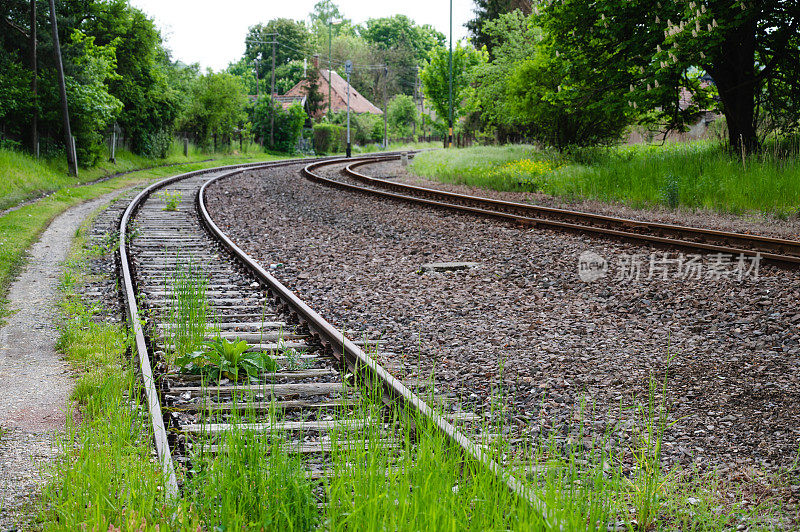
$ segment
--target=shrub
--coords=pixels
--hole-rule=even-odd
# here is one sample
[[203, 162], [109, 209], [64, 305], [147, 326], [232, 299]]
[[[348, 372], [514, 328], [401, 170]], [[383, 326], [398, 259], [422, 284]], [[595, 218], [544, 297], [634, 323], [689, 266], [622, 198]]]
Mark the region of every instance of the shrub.
[[317, 154], [339, 152], [344, 150], [346, 143], [346, 131], [343, 127], [328, 123], [322, 123], [313, 125], [313, 141], [314, 149]]

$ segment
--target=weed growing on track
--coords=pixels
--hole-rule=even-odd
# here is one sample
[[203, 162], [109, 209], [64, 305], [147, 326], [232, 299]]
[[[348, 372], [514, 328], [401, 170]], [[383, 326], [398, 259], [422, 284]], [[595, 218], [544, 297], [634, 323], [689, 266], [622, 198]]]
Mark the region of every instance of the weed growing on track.
[[210, 310], [206, 296], [209, 282], [208, 274], [192, 261], [188, 260], [179, 264], [172, 275], [165, 279], [164, 289], [169, 295], [169, 306], [163, 323], [169, 326], [163, 333], [165, 344], [170, 357], [184, 357], [201, 346], [209, 329]]
[[[417, 154], [410, 168], [416, 174], [446, 182], [506, 191], [538, 191], [561, 197], [620, 202], [639, 208], [657, 205], [678, 206], [736, 213], [750, 212], [767, 213], [780, 217], [797, 215], [800, 201], [800, 154], [796, 145], [782, 147], [777, 143], [760, 153], [747, 156], [744, 166], [740, 157], [733, 157], [718, 144], [708, 141], [697, 141], [688, 143], [670, 143], [663, 145], [642, 145], [574, 150], [570, 153], [560, 154], [550, 150], [537, 150], [530, 146], [479, 147]], [[503, 172], [503, 167], [518, 161], [529, 161], [530, 171]]]
[[[191, 458], [193, 467], [184, 486], [181, 514], [223, 530], [312, 530], [319, 519], [313, 482], [306, 478], [303, 461], [297, 456], [288, 454], [285, 446], [288, 437], [279, 431], [254, 431], [243, 428], [241, 424], [265, 422], [264, 417], [244, 408], [240, 410], [234, 409], [229, 417], [217, 419], [213, 415], [204, 421], [231, 423], [233, 427], [216, 437], [214, 449], [202, 444], [195, 445], [196, 450]], [[267, 417], [267, 422], [276, 423], [279, 413], [272, 408]]]
[[165, 189], [160, 195], [160, 196], [164, 203], [163, 211], [177, 211], [178, 205], [180, 204], [182, 197], [181, 191], [175, 191], [171, 192]]

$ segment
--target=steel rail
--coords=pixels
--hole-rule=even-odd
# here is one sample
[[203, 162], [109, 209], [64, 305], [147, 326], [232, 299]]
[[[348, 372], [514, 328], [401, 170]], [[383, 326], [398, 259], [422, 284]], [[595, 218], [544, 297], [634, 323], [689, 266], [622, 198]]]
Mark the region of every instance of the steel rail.
[[467, 457], [489, 470], [493, 475], [502, 480], [511, 492], [529, 502], [545, 521], [552, 524], [555, 517], [543, 501], [529, 490], [517, 479], [503, 470], [491, 457], [446, 419], [435, 411], [400, 381], [394, 377], [371, 357], [299, 298], [244, 251], [216, 225], [208, 211], [205, 198], [207, 187], [220, 180], [240, 174], [242, 170], [238, 170], [213, 178], [200, 187], [197, 204], [204, 224], [212, 235], [264, 284], [270, 297], [286, 308], [308, 331], [338, 359], [346, 363], [351, 370], [363, 373], [379, 382], [390, 398], [394, 402], [426, 419]]
[[[369, 161], [356, 161], [346, 166], [344, 172], [348, 177], [374, 187], [390, 190], [396, 193], [391, 193], [344, 183], [316, 174], [314, 170], [325, 165], [346, 162], [340, 159], [309, 164], [304, 170], [305, 176], [327, 185], [417, 203], [509, 220], [530, 225], [538, 225], [580, 232], [588, 232], [628, 240], [710, 252], [749, 256], [759, 255], [763, 260], [786, 266], [800, 266], [800, 241], [670, 224], [643, 221], [603, 215], [460, 194], [412, 185], [408, 185], [366, 175], [355, 170], [357, 167], [382, 161], [396, 160], [396, 156], [383, 156]], [[704, 239], [705, 243], [687, 239], [692, 237]], [[723, 245], [708, 242], [721, 241], [734, 245]], [[562, 220], [541, 217], [543, 216], [559, 216]], [[635, 232], [628, 229], [639, 229], [650, 232]]]

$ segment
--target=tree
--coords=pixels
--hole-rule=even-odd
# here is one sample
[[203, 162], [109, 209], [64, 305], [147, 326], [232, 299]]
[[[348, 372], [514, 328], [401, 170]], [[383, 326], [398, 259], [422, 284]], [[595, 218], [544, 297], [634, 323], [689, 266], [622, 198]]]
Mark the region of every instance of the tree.
[[445, 42], [444, 35], [428, 25], [417, 26], [414, 21], [403, 15], [366, 20], [365, 27], [360, 28], [359, 33], [367, 44], [375, 51], [376, 64], [385, 63], [389, 68], [389, 79], [380, 80], [386, 84], [388, 98], [400, 93], [412, 94], [416, 78], [417, 66], [426, 59], [434, 48], [444, 46]]
[[594, 100], [589, 89], [595, 82], [592, 72], [566, 61], [555, 52], [544, 37], [535, 16], [524, 16], [519, 10], [503, 15], [485, 25], [484, 30], [495, 44], [495, 58], [489, 63], [482, 65], [476, 70], [474, 88], [471, 93], [478, 125], [488, 132], [492, 132], [501, 140], [531, 138], [543, 144], [562, 149], [572, 146], [581, 146], [612, 142], [618, 140], [631, 120], [632, 111], [623, 100], [611, 101]]
[[253, 114], [253, 126], [257, 134], [267, 138], [270, 133], [271, 116], [274, 115], [274, 150], [286, 153], [293, 153], [297, 146], [298, 141], [302, 133], [303, 126], [308, 116], [300, 104], [296, 103], [290, 105], [288, 109], [284, 111], [281, 106], [271, 98], [263, 96], [256, 102]]
[[438, 46], [445, 46], [445, 36], [429, 25], [418, 26], [405, 15], [394, 15], [394, 16], [367, 20], [365, 27], [361, 29], [359, 33], [367, 43], [385, 50], [403, 48], [410, 50], [413, 54], [416, 61], [422, 61], [426, 59], [432, 50]]
[[496, 36], [491, 35], [485, 28], [486, 23], [496, 20], [501, 15], [519, 10], [524, 16], [531, 12], [532, 4], [531, 0], [475, 0], [475, 18], [467, 22], [466, 26], [472, 36], [471, 41], [475, 48], [479, 49], [485, 46], [491, 57], [494, 57], [494, 47], [496, 44]]
[[[477, 67], [487, 62], [487, 52], [476, 50], [472, 47], [458, 42], [453, 52], [453, 80], [452, 84], [453, 118], [454, 125], [469, 109], [467, 103], [467, 92]], [[449, 50], [444, 47], [440, 47], [431, 52], [429, 61], [425, 64], [420, 74], [424, 93], [431, 103], [438, 116], [446, 121], [449, 114]]]
[[81, 28], [87, 35], [95, 37], [97, 45], [107, 45], [115, 41], [117, 64], [115, 77], [109, 81], [109, 92], [124, 105], [118, 120], [135, 153], [149, 157], [164, 157], [171, 142], [175, 122], [180, 112], [181, 95], [170, 86], [170, 79], [174, 68], [164, 47], [162, 38], [153, 21], [141, 11], [133, 7], [125, 0], [90, 1], [66, 2], [65, 6], [74, 7], [74, 11], [66, 13], [68, 19], [81, 21]]
[[309, 68], [305, 79], [307, 88], [306, 92], [307, 96], [306, 103], [306, 108], [310, 117], [314, 117], [323, 107], [324, 96], [319, 89], [319, 72], [317, 68]]
[[210, 71], [195, 80], [191, 91], [192, 95], [191, 103], [181, 120], [181, 130], [194, 135], [200, 145], [207, 147], [212, 146], [216, 149], [219, 142], [223, 145], [229, 145], [236, 132], [243, 124], [245, 117], [244, 106], [245, 98], [240, 80], [228, 73], [214, 73]]
[[[791, 115], [782, 118], [796, 121], [800, 90], [800, 5], [782, 0], [743, 1], [715, 0], [703, 1], [661, 0], [654, 2], [619, 0], [566, 0], [550, 3], [542, 9], [541, 24], [553, 49], [570, 64], [575, 64], [592, 73], [595, 81], [585, 88], [594, 101], [625, 101], [636, 110], [647, 112], [665, 129], [682, 127], [698, 108], [717, 93], [720, 107], [726, 118], [730, 146], [737, 151], [757, 149], [759, 143], [757, 128], [763, 112], [775, 114], [778, 110], [793, 109]], [[700, 78], [704, 72], [710, 75], [714, 85], [704, 86]], [[691, 94], [691, 105], [686, 108], [687, 99], [680, 94]]]
[[66, 80], [68, 87], [68, 101], [71, 114], [71, 130], [76, 139], [77, 160], [83, 166], [94, 166], [99, 159], [103, 146], [102, 133], [117, 117], [123, 106], [122, 102], [110, 94], [106, 82], [115, 78], [116, 57], [114, 45], [117, 41], [107, 46], [96, 46], [94, 37], [89, 37], [75, 29], [69, 41], [64, 47], [64, 56], [70, 58], [70, 75]]
[[249, 28], [245, 41], [245, 49], [244, 58], [247, 63], [252, 65], [255, 59], [259, 59], [259, 78], [269, 80], [271, 73], [271, 65], [273, 45], [267, 43], [277, 40], [278, 44], [275, 47], [275, 56], [276, 74], [279, 67], [296, 60], [302, 61], [308, 52], [310, 34], [304, 23], [285, 18], [276, 18], [264, 24], [257, 24]]
[[417, 121], [417, 108], [412, 96], [400, 94], [394, 97], [388, 104], [388, 122], [392, 133], [399, 137], [407, 137], [411, 135], [412, 127]]

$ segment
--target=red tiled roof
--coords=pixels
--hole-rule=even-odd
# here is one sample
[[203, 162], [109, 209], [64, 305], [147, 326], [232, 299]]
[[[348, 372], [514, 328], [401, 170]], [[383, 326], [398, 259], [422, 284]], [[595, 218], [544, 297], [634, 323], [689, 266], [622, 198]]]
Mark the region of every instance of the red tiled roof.
[[[334, 112], [347, 110], [347, 82], [335, 71], [331, 71], [330, 76], [332, 80], [331, 87], [331, 110]], [[378, 108], [351, 86], [350, 87], [350, 107], [352, 112], [357, 113], [368, 113], [382, 115], [382, 110]], [[327, 112], [328, 106], [328, 77], [329, 71], [325, 69], [319, 69], [318, 90], [323, 97], [323, 100], [317, 115]], [[288, 91], [285, 96], [307, 96], [306, 80], [303, 80], [294, 87]]]

